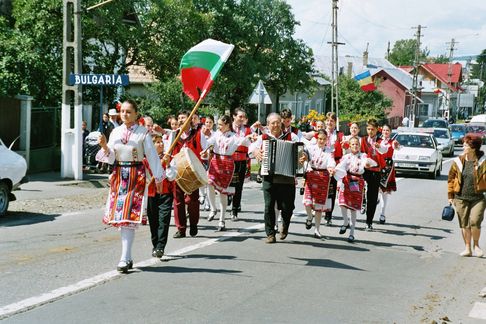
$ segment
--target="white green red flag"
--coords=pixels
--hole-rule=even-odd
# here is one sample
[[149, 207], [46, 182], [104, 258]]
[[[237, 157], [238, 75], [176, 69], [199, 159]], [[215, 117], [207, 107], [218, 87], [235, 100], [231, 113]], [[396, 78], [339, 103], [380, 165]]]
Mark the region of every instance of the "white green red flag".
[[208, 93], [216, 78], [235, 46], [211, 39], [207, 39], [193, 47], [182, 57], [180, 65], [181, 73], [181, 80], [183, 84], [183, 91], [194, 101], [204, 98]]

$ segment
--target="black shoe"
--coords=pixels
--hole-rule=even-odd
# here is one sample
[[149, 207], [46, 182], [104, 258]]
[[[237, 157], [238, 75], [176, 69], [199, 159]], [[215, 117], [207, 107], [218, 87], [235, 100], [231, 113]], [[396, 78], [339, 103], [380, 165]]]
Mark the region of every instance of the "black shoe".
[[305, 190], [304, 189], [303, 187], [299, 189], [301, 190], [299, 191], [300, 195], [304, 195]]
[[237, 212], [241, 212], [241, 207], [240, 205], [237, 209]]
[[189, 233], [191, 237], [195, 237], [198, 233], [198, 230], [197, 225], [191, 225], [190, 227], [190, 231]]
[[340, 234], [344, 234], [349, 227], [349, 225], [345, 226], [343, 226], [345, 225], [341, 226], [339, 233]]
[[371, 224], [367, 224], [366, 229], [365, 227], [365, 231], [371, 232], [372, 230], [373, 232], [373, 228]]
[[348, 242], [352, 243], [352, 241], [353, 243], [355, 239], [353, 235], [350, 235], [348, 238]]
[[238, 219], [238, 214], [237, 210], [232, 210], [231, 217], [233, 221], [237, 221]]
[[385, 224], [386, 221], [385, 216], [386, 215], [380, 215], [379, 222], [381, 224]]
[[225, 226], [225, 222], [224, 221], [220, 221], [218, 227], [218, 231], [224, 231], [226, 230]]
[[152, 257], [161, 258], [164, 254], [164, 250], [160, 249], [154, 249], [152, 253]]
[[261, 176], [262, 175], [257, 175], [256, 178], [256, 182], [258, 183], [262, 183], [262, 179], [263, 180]]
[[125, 274], [129, 272], [127, 271], [133, 267], [133, 262], [131, 261], [120, 261], [117, 267], [117, 271]]
[[185, 232], [177, 231], [176, 232], [173, 236], [173, 238], [182, 238], [186, 237], [186, 236]]
[[312, 228], [312, 219], [306, 219], [305, 226], [306, 229], [309, 230]]

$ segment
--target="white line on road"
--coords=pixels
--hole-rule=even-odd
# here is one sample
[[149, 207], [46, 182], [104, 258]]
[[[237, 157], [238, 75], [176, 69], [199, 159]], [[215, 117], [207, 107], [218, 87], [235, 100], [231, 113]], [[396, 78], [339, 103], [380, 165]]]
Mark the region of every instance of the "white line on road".
[[486, 320], [486, 303], [475, 302], [472, 309], [469, 314], [468, 316], [472, 318], [482, 319]]
[[[24, 312], [34, 308], [60, 299], [67, 296], [75, 294], [111, 280], [122, 275], [117, 271], [111, 271], [80, 281], [74, 284], [56, 289], [46, 293], [4, 306], [0, 308], [0, 320], [18, 313]], [[203, 248], [229, 239], [250, 232], [264, 228], [264, 224], [258, 224], [240, 230], [237, 232], [228, 232], [217, 238], [210, 239], [199, 243], [182, 248], [173, 252], [168, 255], [170, 257], [177, 257], [195, 250]], [[156, 258], [153, 258], [134, 264], [134, 267], [143, 267], [152, 266], [156, 264], [160, 264], [160, 260]]]

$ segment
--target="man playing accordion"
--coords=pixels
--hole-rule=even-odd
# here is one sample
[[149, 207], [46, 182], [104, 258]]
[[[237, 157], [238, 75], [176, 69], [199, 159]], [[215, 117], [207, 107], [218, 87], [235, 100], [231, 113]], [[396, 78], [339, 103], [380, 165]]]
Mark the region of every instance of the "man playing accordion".
[[[274, 206], [276, 201], [278, 207], [281, 211], [282, 221], [282, 225], [280, 231], [280, 239], [283, 240], [287, 237], [291, 217], [294, 209], [295, 191], [295, 176], [291, 176], [274, 173], [270, 169], [270, 174], [263, 176], [262, 188], [264, 196], [264, 211], [265, 229], [267, 237], [266, 243], [276, 243], [276, 236], [275, 225], [276, 219], [275, 210]], [[262, 135], [251, 145], [249, 150], [256, 159], [260, 161], [265, 160], [264, 147], [264, 141], [271, 140], [281, 140], [291, 142], [298, 142], [298, 136], [291, 132], [283, 133], [282, 128], [282, 120], [280, 115], [276, 113], [270, 113], [267, 117], [267, 121], [268, 133]], [[275, 162], [284, 163], [283, 159]], [[290, 155], [286, 160], [291, 159]]]

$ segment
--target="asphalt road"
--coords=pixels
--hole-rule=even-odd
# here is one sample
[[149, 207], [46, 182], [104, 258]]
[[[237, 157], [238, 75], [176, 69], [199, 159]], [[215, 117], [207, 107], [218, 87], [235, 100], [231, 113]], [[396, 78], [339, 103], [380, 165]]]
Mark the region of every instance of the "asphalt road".
[[[259, 185], [253, 182], [245, 187], [241, 218], [238, 222], [227, 221], [228, 231], [223, 234], [216, 232], [217, 221], [200, 220], [200, 232], [196, 238], [170, 239], [167, 247], [168, 261], [162, 262], [150, 257], [149, 226], [139, 227], [134, 245], [135, 269], [127, 275], [119, 275], [114, 271], [120, 254], [119, 232], [101, 225], [101, 212], [98, 208], [31, 219], [0, 221], [0, 317], [6, 323], [245, 323], [407, 323], [430, 322], [478, 323], [486, 320], [486, 312], [482, 307], [486, 300], [477, 295], [486, 285], [486, 264], [484, 258], [462, 258], [457, 255], [463, 248], [457, 223], [440, 220], [442, 207], [446, 204], [446, 180], [450, 162], [445, 162], [442, 175], [437, 181], [419, 177], [399, 179], [397, 192], [390, 198], [386, 225], [375, 224], [375, 232], [364, 232], [364, 216], [359, 217], [355, 243], [351, 244], [338, 233], [341, 222], [340, 211], [335, 210], [334, 226], [320, 228], [326, 239], [316, 239], [305, 229], [302, 196], [297, 195], [295, 212], [287, 239], [271, 246], [264, 243], [263, 218], [263, 199]], [[171, 226], [170, 237], [176, 230]]]

